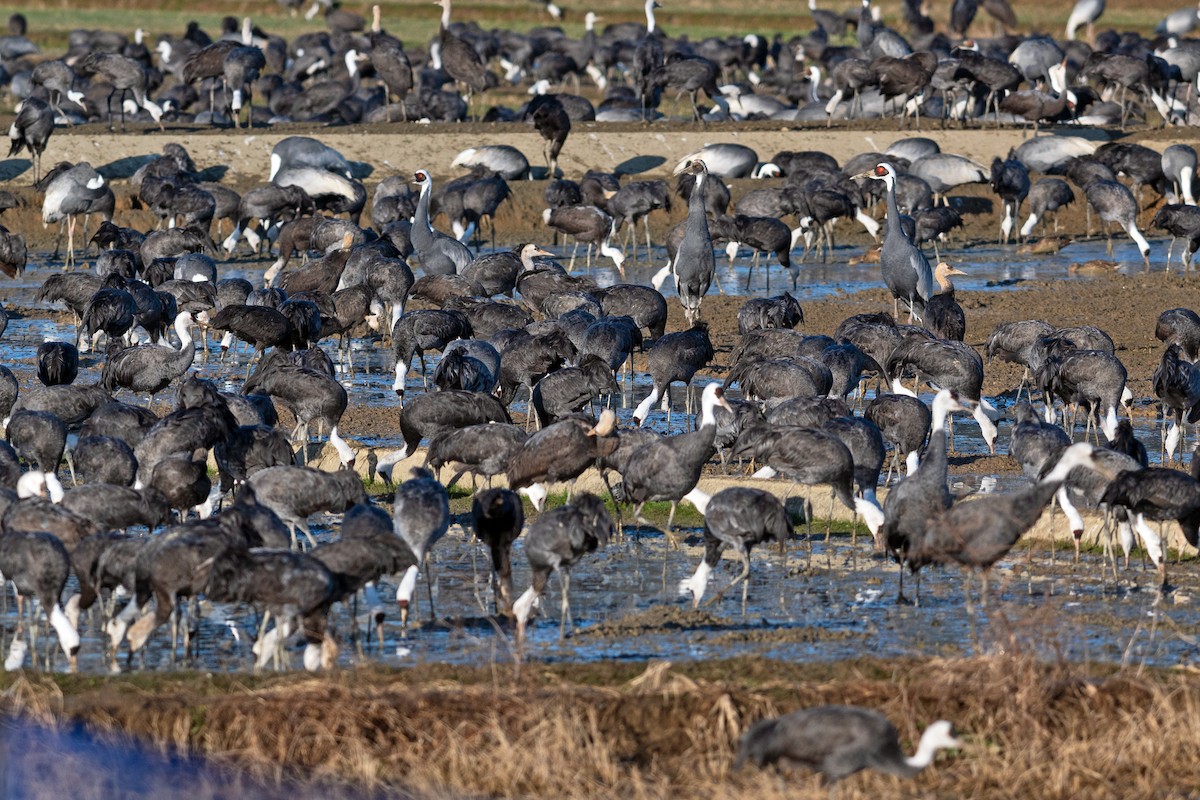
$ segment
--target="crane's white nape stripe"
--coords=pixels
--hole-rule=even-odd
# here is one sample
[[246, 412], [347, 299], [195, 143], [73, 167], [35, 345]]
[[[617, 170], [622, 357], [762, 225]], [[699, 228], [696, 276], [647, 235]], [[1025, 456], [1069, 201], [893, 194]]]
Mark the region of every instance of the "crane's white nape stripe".
[[693, 575], [688, 579], [680, 581], [678, 590], [680, 595], [690, 595], [693, 599], [693, 607], [698, 607], [701, 599], [705, 592], [711, 572], [711, 568], [703, 558]]
[[688, 501], [693, 504], [703, 516], [706, 512], [707, 508], [712, 497], [698, 488], [694, 488], [681, 499]]
[[80, 642], [79, 634], [71, 624], [58, 604], [54, 604], [50, 612], [50, 622], [58, 635], [60, 646], [67, 656], [73, 655], [78, 649]]
[[24, 662], [28, 649], [28, 644], [22, 637], [14, 637], [11, 644], [7, 655], [3, 664], [5, 671], [10, 672], [15, 671], [21, 668]]

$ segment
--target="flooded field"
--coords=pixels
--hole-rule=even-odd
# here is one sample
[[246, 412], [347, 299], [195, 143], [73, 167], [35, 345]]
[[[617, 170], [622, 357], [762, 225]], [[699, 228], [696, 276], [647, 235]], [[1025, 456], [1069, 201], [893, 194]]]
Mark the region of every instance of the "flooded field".
[[[967, 611], [965, 576], [956, 570], [928, 570], [923, 574], [920, 607], [896, 604], [897, 566], [872, 554], [869, 536], [861, 526], [853, 545], [844, 523], [828, 544], [822, 531], [829, 498], [822, 489], [811, 497], [817, 518], [814, 540], [793, 539], [785, 556], [774, 549], [755, 552], [748, 608], [741, 614], [740, 591], [696, 612], [678, 592], [679, 582], [691, 574], [703, 553], [695, 516], [687, 548], [673, 552], [658, 530], [626, 528], [625, 536], [583, 562], [572, 576], [575, 634], [559, 640], [557, 581], [530, 630], [524, 657], [547, 662], [722, 658], [745, 655], [791, 660], [838, 660], [869, 652], [882, 657], [968, 655], [1011, 646], [1017, 640], [1041, 656], [1113, 663], [1130, 661], [1165, 666], [1190, 663], [1197, 657], [1200, 611], [1190, 600], [1200, 592], [1191, 562], [1171, 569], [1174, 592], [1163, 600], [1154, 589], [1154, 574], [1135, 556], [1130, 569], [1114, 569], [1098, 546], [1072, 564], [1073, 553], [1059, 553], [1052, 563], [1043, 543], [1029, 559], [1021, 550], [995, 570], [990, 607], [978, 607], [979, 580], [971, 578], [975, 610]], [[393, 666], [445, 662], [467, 665], [513, 661], [512, 632], [492, 619], [487, 551], [469, 539], [469, 516], [464, 513], [433, 555], [433, 595], [438, 621], [429, 625], [425, 585], [418, 587], [419, 610], [405, 638], [392, 603], [394, 584], [379, 587], [389, 613], [382, 645], [364, 640], [372, 625], [364, 608], [357, 624], [339, 607], [332, 616], [344, 667], [364, 661]], [[1021, 284], [1055, 282], [1094, 292], [1123, 277], [1070, 270], [1076, 259], [1104, 256], [1103, 240], [1073, 244], [1072, 258], [1016, 257], [1002, 248], [980, 245], [954, 251], [953, 259], [967, 271], [959, 295], [982, 309], [994, 300], [1042, 296]], [[343, 426], [346, 434], [383, 452], [400, 446], [389, 351], [376, 339], [355, 339], [353, 372], [338, 364], [358, 425]], [[846, 248], [835, 264], [802, 266], [800, 295], [810, 319], [806, 332], [830, 332], [821, 315], [838, 319], [876, 303], [877, 265], [846, 266], [845, 259], [862, 251]], [[53, 265], [39, 264], [6, 288], [5, 307], [19, 310], [0, 343], [0, 356], [31, 381], [31, 354], [43, 337], [73, 338], [70, 317], [35, 301], [36, 290]], [[258, 621], [251, 613], [203, 604], [199, 626], [199, 657], [185, 664], [203, 669], [245, 670], [254, 662], [249, 650]], [[975, 491], [990, 476], [1001, 491], [1025, 485], [1010, 459], [989, 457], [973, 420], [966, 416], [956, 424], [953, 488], [959, 494]], [[719, 350], [716, 379], [734, 333], [728, 327], [745, 291], [745, 262], [720, 274], [729, 296], [709, 298]], [[219, 351], [198, 355], [194, 370], [234, 392], [240, 388], [247, 353], [234, 351], [222, 358]], [[631, 410], [650, 390], [649, 374], [637, 372], [612, 401], [622, 425], [631, 424]], [[84, 625], [80, 667], [87, 671], [104, 671], [104, 639], [95, 620]], [[145, 666], [171, 667], [166, 631], [152, 638]], [[1143, 412], [1136, 419], [1136, 430], [1157, 460], [1157, 420]], [[223, 268], [222, 275], [260, 279], [261, 262], [239, 262]], [[518, 541], [514, 557], [516, 586], [528, 585], [528, 569]], [[731, 560], [710, 585], [710, 596], [737, 573]], [[87, 356], [81, 381], [98, 376], [99, 359]], [[407, 382], [410, 394], [424, 390], [419, 369], [412, 369]], [[4, 616], [5, 647], [16, 626], [13, 607]], [[615, 280], [615, 272], [599, 268], [592, 273], [599, 282]], [[666, 431], [666, 416], [655, 412], [648, 423]], [[1006, 453], [1008, 426], [1002, 424], [998, 452]], [[520, 399], [513, 407], [514, 419], [522, 422], [526, 407]], [[995, 400], [1003, 411], [1012, 404], [1011, 391]], [[983, 340], [989, 327], [980, 325], [967, 340]], [[1148, 280], [1174, 280], [1158, 267]], [[1114, 330], [1123, 359], [1132, 351]], [[325, 524], [317, 527], [318, 539], [335, 535]], [[1121, 269], [1136, 279], [1141, 267]], [[1130, 364], [1131, 380], [1143, 376]], [[438, 355], [426, 358], [431, 372]], [[455, 503], [465, 513], [467, 499]]]

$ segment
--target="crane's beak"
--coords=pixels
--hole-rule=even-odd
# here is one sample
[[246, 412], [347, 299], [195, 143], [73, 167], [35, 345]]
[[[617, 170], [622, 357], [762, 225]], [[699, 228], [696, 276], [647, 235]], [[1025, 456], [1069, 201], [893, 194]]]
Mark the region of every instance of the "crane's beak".
[[673, 170], [673, 175], [679, 175], [689, 171], [692, 165], [692, 161], [688, 161], [678, 166]]
[[539, 248], [532, 252], [532, 255], [537, 256], [546, 256], [551, 257], [554, 255], [552, 252]]
[[872, 172], [868, 171], [851, 176], [850, 180], [856, 180], [866, 178], [873, 178], [874, 176]]

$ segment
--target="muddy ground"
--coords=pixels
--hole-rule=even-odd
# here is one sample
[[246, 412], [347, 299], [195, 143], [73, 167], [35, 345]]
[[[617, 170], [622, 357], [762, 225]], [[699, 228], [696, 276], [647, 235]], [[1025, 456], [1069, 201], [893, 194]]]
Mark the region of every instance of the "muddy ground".
[[[1200, 781], [1185, 743], [1196, 741], [1200, 686], [1193, 675], [1032, 663], [1009, 655], [1029, 651], [1033, 629], [1004, 632], [1002, 624], [991, 626], [981, 649], [997, 656], [973, 660], [862, 661], [799, 665], [749, 659], [662, 667], [604, 662], [580, 666], [527, 663], [518, 671], [502, 652], [495, 663], [475, 669], [434, 666], [409, 670], [361, 669], [322, 678], [155, 674], [118, 679], [3, 678], [0, 706], [48, 723], [81, 720], [89, 731], [117, 731], [166, 747], [248, 767], [271, 787], [277, 780], [318, 777], [349, 784], [352, 797], [378, 789], [424, 797], [727, 797], [826, 796], [808, 773], [784, 783], [769, 773], [731, 772], [736, 738], [755, 718], [818, 702], [855, 702], [882, 709], [896, 722], [908, 752], [927, 723], [945, 716], [967, 733], [967, 746], [910, 784], [878, 776], [854, 778], [843, 796], [1016, 797], [1182, 797]], [[1096, 277], [1086, 281], [1023, 281], [1004, 291], [959, 292], [968, 316], [967, 342], [980, 345], [997, 322], [1038, 317], [1060, 325], [1095, 323], [1112, 333], [1136, 398], [1148, 398], [1161, 347], [1153, 338], [1155, 316], [1165, 308], [1194, 304], [1194, 276], [1172, 273], [1122, 274], [1092, 265]], [[560, 162], [568, 174], [651, 156], [646, 177], [665, 177], [677, 159], [707, 141], [750, 143], [765, 159], [780, 149], [825, 149], [841, 159], [899, 137], [895, 131], [801, 131], [762, 126], [697, 131], [669, 126], [599, 131], [580, 126]], [[242, 190], [265, 178], [270, 145], [285, 133], [142, 132], [114, 137], [96, 126], [54, 135], [45, 161], [87, 159], [110, 175], [119, 196], [127, 195], [126, 176], [167, 141], [181, 141], [203, 168], [228, 168], [228, 181]], [[471, 125], [384, 133], [340, 129], [314, 132], [353, 160], [373, 162], [367, 188], [388, 174], [425, 167], [444, 180], [455, 152], [483, 140], [516, 143], [536, 162], [541, 142], [521, 128]], [[891, 309], [891, 296], [883, 289], [805, 301], [805, 332], [830, 333], [847, 315]], [[496, 219], [502, 244], [549, 238], [540, 224], [542, 182], [514, 183], [514, 197]], [[0, 170], [31, 205], [8, 213], [3, 222], [40, 249], [50, 245], [23, 163], [9, 159]], [[928, 132], [946, 149], [986, 162], [1022, 141], [1020, 131]], [[703, 305], [717, 348], [716, 364], [704, 374], [720, 378], [729, 364], [741, 298], [713, 295]], [[396, 406], [352, 406], [343, 423], [344, 432], [358, 438], [396, 438]], [[672, 608], [609, 623], [620, 634], [704, 621]], [[995, 239], [998, 214], [972, 215], [942, 257]], [[951, 460], [956, 473], [1015, 472], [1011, 458], [970, 455]], [[1006, 364], [990, 364], [983, 392], [995, 396], [1013, 389], [1021, 371]], [[862, 255], [870, 240], [843, 223], [835, 264]], [[1083, 236], [1081, 204], [1061, 215], [1064, 235]], [[146, 227], [153, 221], [123, 200], [116, 221]], [[656, 241], [684, 213], [680, 205], [651, 221]], [[56, 796], [55, 770], [41, 765], [41, 795]], [[1152, 131], [1132, 136], [1161, 148], [1170, 142]], [[668, 330], [683, 328], [682, 312], [672, 300]], [[986, 187], [966, 187], [959, 196], [990, 197]], [[762, 185], [738, 180], [734, 195]], [[1148, 194], [1143, 229], [1156, 207]], [[1142, 402], [1134, 413], [1152, 416], [1154, 407]], [[238, 267], [261, 267], [240, 256]]]

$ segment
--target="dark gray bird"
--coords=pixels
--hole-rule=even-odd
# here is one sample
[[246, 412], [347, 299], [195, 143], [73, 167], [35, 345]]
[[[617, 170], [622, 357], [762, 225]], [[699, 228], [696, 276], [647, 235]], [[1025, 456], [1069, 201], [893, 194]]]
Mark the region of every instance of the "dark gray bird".
[[1115, 437], [1117, 426], [1117, 408], [1124, 404], [1127, 375], [1124, 365], [1113, 355], [1105, 351], [1068, 349], [1050, 354], [1035, 372], [1034, 379], [1045, 395], [1048, 413], [1052, 418], [1051, 403], [1055, 396], [1063, 402], [1083, 406], [1087, 413], [1088, 429], [1095, 421], [1110, 442]]
[[511, 424], [511, 419], [502, 403], [493, 396], [459, 390], [449, 390], [418, 395], [402, 408], [400, 415], [400, 431], [405, 444], [399, 451], [381, 459], [377, 468], [386, 479], [390, 480], [391, 466], [415, 452], [421, 440], [449, 430], [454, 430], [471, 425], [481, 425], [491, 423]]
[[[932, 416], [931, 409], [917, 398], [895, 394], [878, 394], [864, 410], [864, 418], [874, 423], [879, 429], [885, 441], [893, 445], [895, 451], [893, 465], [903, 459], [906, 465], [906, 474], [912, 475], [918, 467], [920, 454], [930, 431]], [[892, 468], [890, 464], [889, 477]]]
[[759, 721], [748, 730], [741, 740], [735, 769], [749, 760], [760, 767], [781, 763], [801, 764], [818, 772], [832, 785], [846, 777], [867, 768], [904, 778], [912, 778], [932, 763], [938, 750], [961, 747], [959, 740], [953, 737], [951, 722], [935, 721], [923, 733], [915, 755], [906, 758], [901, 752], [897, 730], [884, 716], [873, 710], [850, 706], [822, 706], [793, 712], [778, 718]]
[[288, 528], [293, 548], [297, 546], [296, 529], [302, 531], [313, 548], [317, 543], [308, 526], [307, 519], [314, 513], [341, 513], [353, 506], [368, 501], [361, 479], [352, 469], [329, 472], [303, 467], [285, 465], [271, 467], [255, 473], [246, 480], [259, 503], [273, 511]]
[[713, 598], [713, 602], [738, 583], [742, 583], [742, 609], [744, 615], [748, 595], [750, 568], [750, 551], [756, 545], [771, 541], [783, 544], [793, 533], [791, 518], [781, 502], [773, 495], [763, 490], [749, 487], [729, 487], [712, 496], [705, 511], [705, 555], [692, 577], [680, 582], [680, 593], [693, 596], [693, 607], [698, 608], [705, 591], [711, 572], [719, 565], [722, 551], [728, 546], [733, 547], [742, 563], [742, 572]]
[[699, 321], [688, 330], [665, 335], [660, 337], [647, 355], [648, 369], [652, 377], [653, 387], [650, 394], [634, 409], [633, 418], [640, 425], [644, 424], [655, 402], [662, 400], [662, 409], [668, 412], [668, 425], [670, 416], [669, 385], [677, 380], [685, 383], [686, 395], [685, 412], [691, 413], [691, 398], [690, 385], [695, 373], [710, 363], [715, 356], [707, 325]]
[[1200, 248], [1200, 208], [1194, 205], [1174, 204], [1166, 204], [1157, 211], [1151, 222], [1152, 227], [1171, 233], [1172, 239], [1168, 248], [1167, 261], [1168, 270], [1175, 240], [1183, 238], [1185, 242], [1180, 260], [1184, 270], [1189, 269], [1191, 260], [1196, 250]]
[[[35, 598], [41, 603], [50, 624], [58, 635], [60, 647], [69, 660], [70, 672], [76, 671], [80, 636], [61, 608], [61, 595], [70, 573], [69, 557], [63, 542], [51, 533], [8, 530], [0, 538], [0, 570], [7, 580], [12, 581], [19, 597]], [[4, 663], [5, 670], [14, 671], [22, 666], [26, 650], [18, 628], [17, 636]], [[31, 632], [30, 643], [36, 643]]]
[[513, 615], [516, 620], [518, 642], [523, 641], [527, 622], [545, 589], [551, 573], [558, 572], [562, 581], [562, 614], [560, 624], [560, 637], [564, 636], [568, 626], [574, 627], [571, 619], [569, 599], [570, 569], [585, 555], [607, 545], [614, 532], [613, 523], [601, 499], [592, 494], [582, 494], [572, 502], [542, 514], [531, 524], [524, 543], [524, 549], [532, 570], [531, 586], [513, 603]]
[[1200, 482], [1191, 476], [1177, 470], [1161, 468], [1148, 468], [1139, 470], [1129, 470], [1116, 475], [1104, 490], [1099, 502], [1108, 508], [1121, 507], [1133, 518], [1128, 521], [1141, 538], [1148, 555], [1158, 568], [1161, 585], [1166, 586], [1166, 552], [1164, 539], [1145, 522], [1175, 520], [1179, 524], [1186, 542], [1195, 548], [1200, 540]]
[[683, 168], [695, 176], [695, 185], [688, 204], [688, 214], [684, 229], [684, 235], [672, 263], [655, 274], [652, 282], [657, 291], [668, 275], [674, 275], [677, 291], [690, 326], [699, 320], [700, 306], [715, 277], [715, 257], [704, 204], [704, 184], [708, 174], [705, 162], [697, 159], [686, 163]]
[[1012, 156], [1003, 161], [997, 157], [992, 161], [990, 184], [993, 191], [999, 195], [1004, 205], [1004, 215], [1001, 221], [1001, 243], [1007, 244], [1020, 213], [1020, 208], [1030, 191], [1030, 182], [1028, 170], [1023, 163]]
[[998, 431], [994, 421], [999, 418], [999, 412], [981, 393], [983, 378], [983, 360], [973, 348], [959, 341], [910, 337], [897, 346], [884, 366], [893, 380], [893, 393], [911, 393], [900, 383], [900, 376], [906, 367], [911, 367], [921, 379], [941, 389], [951, 389], [961, 398], [974, 404], [973, 417], [979, 424], [981, 434], [990, 451], [995, 453], [995, 443]]
[[1020, 235], [1025, 238], [1031, 235], [1038, 221], [1042, 219], [1044, 231], [1045, 218], [1047, 214], [1054, 214], [1054, 231], [1058, 231], [1058, 211], [1075, 201], [1075, 195], [1068, 183], [1060, 178], [1043, 177], [1031, 186], [1029, 194], [1030, 215], [1020, 229]]
[[583, 358], [578, 367], [567, 367], [551, 373], [540, 380], [533, 388], [531, 403], [540, 429], [566, 415], [578, 411], [602, 394], [614, 394], [620, 391], [609, 364], [597, 356], [589, 355]]
[[1155, 334], [1156, 338], [1168, 345], [1177, 344], [1186, 359], [1193, 362], [1200, 358], [1200, 316], [1188, 308], [1176, 308], [1163, 311], [1157, 319]]
[[125, 125], [125, 113], [124, 100], [127, 93], [131, 94], [136, 105], [146, 111], [162, 130], [162, 108], [147, 98], [147, 72], [143, 64], [118, 54], [99, 52], [91, 52], [75, 65], [75, 69], [83, 74], [100, 73], [108, 82], [112, 88], [107, 97], [106, 104], [108, 112], [110, 131], [114, 129], [112, 119], [112, 97], [117, 94], [121, 112], [122, 130]]
[[[430, 620], [435, 619], [432, 595], [432, 577], [429, 559], [430, 550], [448, 531], [450, 520], [449, 504], [447, 491], [427, 470], [413, 467], [410, 479], [400, 484], [396, 490], [393, 508], [393, 522], [395, 533], [408, 544], [425, 573], [430, 606]], [[407, 625], [409, 605], [415, 589], [418, 567], [414, 564], [405, 574], [398, 589], [397, 600], [401, 610], [402, 625]]]
[[37, 469], [50, 475], [55, 474], [65, 451], [67, 432], [66, 424], [60, 418], [48, 411], [17, 410], [9, 417], [5, 430], [5, 436], [22, 459], [31, 464], [36, 465]]
[[573, 483], [587, 469], [596, 464], [597, 459], [610, 456], [619, 443], [613, 433], [616, 422], [615, 413], [610, 409], [605, 409], [595, 424], [582, 415], [572, 416], [547, 426], [530, 437], [510, 456], [507, 473], [509, 487], [530, 498], [536, 510], [542, 511], [547, 495], [547, 484], [561, 482]]
[[339, 435], [338, 426], [347, 406], [347, 392], [340, 382], [326, 373], [290, 363], [285, 353], [276, 353], [262, 362], [243, 386], [243, 394], [259, 393], [279, 400], [292, 410], [297, 422], [290, 438], [307, 449], [312, 423], [318, 423], [318, 437], [324, 428], [328, 428], [329, 444], [334, 447], [343, 466], [353, 465], [356, 458], [354, 452]]
[[[966, 410], [955, 393], [945, 388], [934, 397], [928, 446], [925, 455], [914, 472], [910, 469], [909, 475], [889, 492], [884, 502], [885, 521], [880, 533], [887, 552], [916, 573], [921, 564], [910, 562], [908, 554], [915, 541], [923, 534], [930, 518], [950, 507], [952, 499], [947, 488], [947, 444], [945, 427], [947, 416], [954, 411]], [[897, 599], [904, 602], [902, 568]], [[919, 582], [917, 600], [919, 604]]]
[[909, 306], [910, 322], [920, 318], [925, 304], [934, 294], [934, 276], [928, 260], [903, 231], [896, 201], [896, 171], [892, 165], [885, 162], [878, 165], [871, 171], [855, 176], [855, 178], [868, 178], [883, 181], [886, 191], [887, 216], [884, 240], [880, 258], [880, 267], [883, 278], [894, 298], [894, 315], [898, 315], [898, 302], [903, 299]]
[[240, 113], [243, 103], [247, 110], [247, 126], [253, 129], [253, 88], [259, 77], [260, 73], [267, 65], [265, 57], [260, 48], [251, 46], [241, 46], [231, 49], [224, 57], [222, 67], [223, 78], [227, 89], [231, 92], [230, 108], [236, 128], [240, 125]]
[[65, 385], [73, 383], [78, 373], [79, 354], [77, 348], [71, 343], [51, 340], [47, 339], [39, 345], [37, 350], [38, 376], [41, 383], [46, 386], [57, 385]]
[[47, 102], [35, 97], [29, 97], [20, 102], [15, 109], [16, 116], [9, 130], [10, 145], [9, 157], [16, 155], [26, 148], [30, 151], [34, 164], [34, 185], [41, 181], [41, 158], [54, 128], [54, 112]]
[[192, 365], [195, 353], [195, 345], [189, 333], [192, 317], [189, 312], [183, 311], [176, 316], [175, 327], [181, 343], [180, 351], [164, 347], [160, 344], [148, 344], [111, 351], [106, 358], [101, 377], [101, 386], [111, 391], [118, 391], [123, 387], [135, 393], [148, 395], [152, 407], [155, 395], [185, 374]]
[[1163, 461], [1174, 460], [1176, 447], [1180, 444], [1183, 415], [1187, 412], [1189, 422], [1195, 421], [1200, 415], [1200, 367], [1180, 358], [1180, 346], [1173, 344], [1167, 347], [1151, 379], [1152, 388], [1161, 405], [1162, 422], [1165, 426], [1169, 412], [1174, 418], [1169, 429], [1163, 432], [1163, 444], [1162, 455]]
[[[1023, 320], [998, 324], [985, 344], [985, 355], [989, 361], [993, 358], [998, 358], [1003, 361], [1020, 364], [1025, 367], [1020, 387], [1025, 387], [1032, 371], [1039, 367], [1041, 362], [1034, 359], [1038, 340], [1053, 334], [1055, 327], [1041, 320]], [[1200, 334], [1200, 318], [1196, 329]], [[1018, 399], [1021, 392], [1018, 387]]]
[[446, 486], [451, 487], [466, 472], [485, 477], [490, 485], [492, 477], [504, 473], [512, 455], [529, 436], [520, 428], [511, 424], [487, 423], [446, 430], [431, 437], [427, 448], [425, 466], [430, 467], [437, 473], [445, 464], [452, 464], [458, 469]]
[[470, 338], [472, 331], [470, 323], [462, 312], [450, 310], [429, 310], [413, 311], [403, 315], [396, 322], [391, 333], [395, 378], [392, 389], [403, 399], [405, 392], [405, 380], [413, 355], [419, 357], [423, 379], [426, 372], [424, 354], [426, 350], [441, 350], [456, 339]]
[[667, 536], [675, 543], [672, 529], [675, 512], [679, 501], [686, 499], [693, 503], [703, 515], [710, 497], [696, 488], [704, 465], [715, 454], [714, 443], [716, 431], [715, 408], [721, 407], [728, 411], [733, 411], [724, 397], [721, 386], [713, 382], [704, 387], [701, 399], [699, 416], [694, 431], [660, 439], [636, 451], [630, 456], [622, 476], [624, 496], [627, 502], [636, 504], [635, 516], [645, 524], [641, 511], [646, 502], [653, 500], [668, 500], [672, 505], [667, 524]]
[[571, 130], [571, 120], [561, 101], [554, 94], [537, 95], [526, 107], [525, 117], [530, 120], [539, 134], [545, 141], [544, 153], [547, 165], [549, 178], [553, 179], [558, 171], [558, 158]]
[[472, 516], [476, 538], [488, 545], [493, 566], [492, 575], [496, 613], [506, 615], [512, 614], [513, 595], [511, 554], [511, 547], [522, 531], [524, 524], [524, 513], [520, 497], [510, 489], [494, 488], [476, 494], [472, 503]]
[[769, 298], [753, 298], [746, 301], [738, 311], [738, 333], [743, 336], [754, 331], [772, 329], [791, 329], [804, 322], [803, 311], [798, 301], [789, 292], [784, 294]]
[[1096, 210], [1103, 223], [1108, 243], [1107, 255], [1112, 256], [1112, 236], [1110, 224], [1115, 223], [1124, 229], [1137, 246], [1143, 258], [1147, 270], [1149, 270], [1150, 246], [1137, 227], [1136, 220], [1138, 209], [1137, 201], [1129, 188], [1114, 180], [1095, 180], [1084, 186], [1084, 194], [1090, 206]]
[[908, 553], [910, 564], [937, 563], [955, 563], [980, 571], [982, 583], [981, 602], [986, 606], [988, 570], [1009, 552], [1023, 534], [1037, 522], [1044, 509], [1073, 469], [1093, 465], [1092, 444], [1078, 443], [1067, 448], [1057, 460], [1052, 470], [1043, 476], [1035, 486], [1020, 492], [987, 495], [976, 500], [959, 502], [929, 520], [923, 533], [912, 541]]

